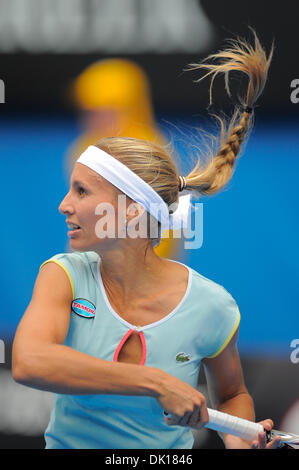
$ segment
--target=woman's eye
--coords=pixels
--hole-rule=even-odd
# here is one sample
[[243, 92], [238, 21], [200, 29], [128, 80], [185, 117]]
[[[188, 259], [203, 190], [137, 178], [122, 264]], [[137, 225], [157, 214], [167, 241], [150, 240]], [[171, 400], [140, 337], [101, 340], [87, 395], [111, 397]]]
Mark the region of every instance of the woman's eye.
[[81, 195], [85, 193], [85, 189], [81, 187], [78, 187], [78, 193]]

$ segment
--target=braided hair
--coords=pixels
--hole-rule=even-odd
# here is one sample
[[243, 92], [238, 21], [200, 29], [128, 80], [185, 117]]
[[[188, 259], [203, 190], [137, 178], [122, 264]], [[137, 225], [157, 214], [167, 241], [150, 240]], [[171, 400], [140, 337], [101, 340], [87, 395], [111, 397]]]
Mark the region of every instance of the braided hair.
[[243, 72], [248, 78], [248, 84], [246, 96], [240, 100], [228, 125], [222, 118], [216, 116], [220, 124], [220, 147], [214, 156], [212, 149], [205, 157], [210, 162], [203, 167], [200, 158], [191, 172], [186, 176], [187, 188], [192, 189], [201, 194], [211, 195], [217, 193], [231, 179], [237, 158], [240, 153], [242, 144], [249, 133], [253, 124], [254, 112], [254, 107], [265, 86], [269, 68], [273, 54], [273, 44], [268, 58], [255, 32], [252, 30], [254, 37], [254, 46], [250, 45], [247, 41], [241, 39], [231, 40], [228, 48], [210, 55], [201, 63], [189, 65], [188, 70], [205, 69], [209, 72], [196, 81], [200, 81], [211, 75], [210, 94], [210, 104], [212, 104], [212, 90], [215, 78], [219, 74], [225, 74], [225, 88], [230, 98], [231, 96], [229, 85], [229, 73], [233, 71]]

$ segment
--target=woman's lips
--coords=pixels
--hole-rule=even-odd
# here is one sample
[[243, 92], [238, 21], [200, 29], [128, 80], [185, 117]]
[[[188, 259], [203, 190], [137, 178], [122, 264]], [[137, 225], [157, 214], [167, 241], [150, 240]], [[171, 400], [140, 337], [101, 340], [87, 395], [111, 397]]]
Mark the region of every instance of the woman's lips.
[[78, 233], [79, 231], [80, 233], [81, 228], [77, 229], [73, 229], [67, 232], [67, 235], [71, 237], [77, 235]]

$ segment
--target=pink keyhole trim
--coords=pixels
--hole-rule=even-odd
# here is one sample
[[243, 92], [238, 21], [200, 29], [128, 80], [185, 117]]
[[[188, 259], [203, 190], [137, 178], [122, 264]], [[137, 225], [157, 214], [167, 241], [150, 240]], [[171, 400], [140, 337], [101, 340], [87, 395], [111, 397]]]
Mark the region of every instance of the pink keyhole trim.
[[[119, 354], [123, 346], [132, 333], [136, 330], [132, 329], [129, 329], [127, 333], [124, 335], [115, 351], [113, 359], [113, 362], [117, 362]], [[142, 331], [138, 332], [141, 341], [142, 349], [142, 356], [141, 360], [140, 365], [144, 365], [146, 360], [146, 343], [144, 335]]]

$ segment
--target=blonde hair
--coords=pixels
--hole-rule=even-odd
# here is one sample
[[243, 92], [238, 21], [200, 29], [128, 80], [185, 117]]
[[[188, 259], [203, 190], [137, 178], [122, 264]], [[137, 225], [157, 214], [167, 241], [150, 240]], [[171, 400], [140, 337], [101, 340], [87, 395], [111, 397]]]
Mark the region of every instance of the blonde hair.
[[[217, 75], [224, 74], [226, 91], [231, 98], [229, 83], [229, 73], [233, 71], [241, 72], [247, 75], [248, 79], [247, 94], [240, 98], [240, 105], [236, 107], [232, 117], [229, 123], [219, 116], [217, 118], [220, 123], [220, 131], [219, 148], [215, 150], [211, 145], [205, 155], [198, 149], [197, 162], [191, 172], [185, 176], [187, 189], [193, 190], [196, 195], [211, 195], [219, 192], [229, 181], [232, 177], [237, 157], [240, 153], [242, 144], [249, 133], [253, 120], [253, 115], [251, 111], [264, 89], [273, 53], [273, 45], [268, 58], [255, 32], [253, 30], [254, 40], [254, 46], [250, 45], [246, 40], [241, 39], [231, 40], [228, 48], [211, 55], [200, 63], [190, 64], [188, 70], [205, 70], [209, 71], [197, 81], [209, 76], [211, 77], [210, 93], [210, 102], [212, 102], [212, 88]], [[122, 137], [108, 137], [100, 140], [96, 146], [118, 159], [151, 186], [161, 197], [168, 206], [178, 202], [180, 181], [178, 171], [172, 155], [167, 146], [163, 146], [139, 139]]]

